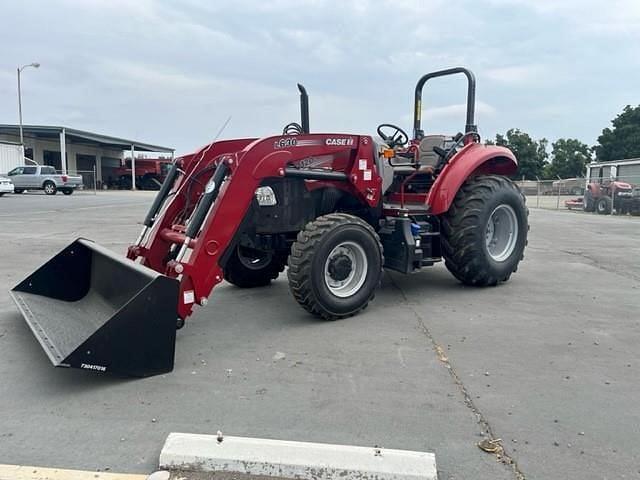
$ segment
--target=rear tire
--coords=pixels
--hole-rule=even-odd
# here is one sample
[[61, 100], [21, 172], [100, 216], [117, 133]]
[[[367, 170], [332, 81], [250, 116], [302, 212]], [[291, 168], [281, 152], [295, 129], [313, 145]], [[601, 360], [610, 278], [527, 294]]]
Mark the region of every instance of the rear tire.
[[284, 270], [285, 262], [283, 258], [269, 252], [263, 252], [239, 246], [235, 248], [224, 269], [224, 278], [230, 283], [241, 288], [251, 288], [265, 286], [278, 277], [280, 273]]
[[53, 182], [49, 181], [45, 181], [43, 185], [43, 189], [46, 195], [54, 195], [57, 193], [57, 189], [55, 184]]
[[352, 316], [364, 309], [373, 298], [380, 281], [383, 265], [382, 245], [378, 236], [371, 226], [358, 217], [342, 213], [332, 213], [320, 217], [309, 223], [299, 233], [292, 247], [288, 262], [288, 277], [290, 289], [297, 302], [307, 311], [326, 320], [334, 320]]
[[604, 215], [612, 213], [612, 201], [610, 197], [606, 196], [601, 196], [595, 203], [595, 209], [598, 214], [602, 214]]
[[510, 180], [501, 176], [480, 176], [466, 181], [457, 193], [449, 210], [442, 218], [442, 230], [441, 235], [443, 255], [447, 269], [459, 280], [466, 285], [479, 286], [493, 286], [500, 282], [507, 281], [517, 269], [519, 263], [524, 257], [523, 252], [527, 243], [528, 225], [528, 210], [525, 204], [525, 199], [518, 187]]

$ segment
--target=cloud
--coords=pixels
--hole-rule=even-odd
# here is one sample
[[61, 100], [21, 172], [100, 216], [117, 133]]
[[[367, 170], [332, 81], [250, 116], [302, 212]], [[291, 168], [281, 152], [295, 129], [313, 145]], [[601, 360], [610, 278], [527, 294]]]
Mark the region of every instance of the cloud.
[[[475, 70], [482, 100], [476, 111], [487, 135], [517, 125], [550, 138], [572, 134], [591, 144], [611, 115], [627, 103], [638, 103], [636, 79], [640, 77], [640, 57], [633, 36], [640, 32], [640, 0], [480, 0], [356, 0], [348, 3], [335, 0], [61, 0], [55, 3], [26, 0], [3, 4], [3, 28], [0, 32], [0, 123], [16, 119], [15, 66], [33, 61], [42, 62], [42, 68], [24, 75], [24, 114], [30, 123], [59, 123], [174, 146], [184, 152], [209, 140], [228, 115], [234, 116], [224, 137], [277, 134], [285, 123], [298, 119], [296, 82], [303, 82], [310, 92], [312, 129], [373, 133], [378, 122], [410, 126], [415, 81], [426, 72], [461, 64]], [[464, 78], [434, 80], [425, 91], [425, 116], [444, 131], [457, 131], [464, 118]], [[555, 105], [565, 105], [572, 117], [553, 114]]]
[[[424, 119], [464, 119], [466, 112], [466, 104], [453, 104], [445, 106], [425, 109], [423, 116]], [[492, 116], [496, 114], [496, 108], [482, 101], [477, 101], [475, 111], [476, 115], [487, 116]]]
[[535, 84], [546, 83], [549, 79], [550, 69], [542, 65], [515, 65], [511, 66], [488, 69], [484, 71], [484, 76], [490, 80], [504, 84], [511, 85], [525, 86]]
[[[617, 36], [630, 35], [636, 36], [640, 35], [640, 2], [636, 0], [550, 0], [487, 0], [490, 4], [507, 8], [525, 8], [547, 17], [559, 17], [573, 28], [584, 33], [590, 33], [613, 34]], [[571, 33], [570, 28], [566, 33]]]

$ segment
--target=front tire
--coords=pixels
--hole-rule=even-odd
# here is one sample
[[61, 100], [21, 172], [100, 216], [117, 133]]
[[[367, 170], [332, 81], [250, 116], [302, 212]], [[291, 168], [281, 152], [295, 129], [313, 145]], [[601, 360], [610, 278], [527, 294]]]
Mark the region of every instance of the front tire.
[[343, 213], [333, 213], [319, 217], [305, 226], [292, 246], [288, 262], [288, 277], [290, 289], [297, 302], [307, 311], [326, 320], [334, 320], [352, 316], [364, 309], [374, 297], [376, 289], [380, 283], [383, 264], [382, 245], [378, 236], [371, 226], [358, 217]]
[[524, 249], [527, 243], [528, 225], [528, 212], [524, 197], [518, 187], [510, 180], [501, 176], [479, 176], [466, 181], [457, 193], [449, 210], [442, 218], [442, 230], [441, 235], [443, 255], [447, 269], [459, 280], [466, 285], [479, 286], [493, 286], [500, 282], [507, 281], [517, 269], [519, 263], [523, 258]]
[[606, 196], [602, 196], [596, 201], [595, 205], [595, 209], [598, 214], [607, 215], [612, 212], [612, 201], [610, 197]]
[[284, 270], [285, 263], [283, 258], [270, 252], [264, 252], [240, 246], [236, 246], [224, 269], [224, 278], [230, 283], [241, 288], [251, 288], [265, 286], [278, 277], [280, 273]]
[[14, 193], [17, 194], [22, 194], [24, 191], [24, 189], [14, 189]]
[[46, 181], [43, 185], [43, 189], [46, 195], [54, 195], [57, 193], [57, 189], [55, 184], [54, 183], [50, 181]]
[[73, 193], [73, 189], [65, 189], [61, 190], [63, 194], [69, 196], [67, 195], [71, 195]]

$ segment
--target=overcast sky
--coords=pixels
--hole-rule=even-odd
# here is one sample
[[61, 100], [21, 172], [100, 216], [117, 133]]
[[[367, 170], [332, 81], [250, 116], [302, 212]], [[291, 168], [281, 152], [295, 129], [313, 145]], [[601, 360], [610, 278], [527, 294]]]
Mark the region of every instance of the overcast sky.
[[[222, 137], [264, 136], [279, 133], [285, 123], [299, 119], [296, 82], [304, 83], [310, 93], [311, 131], [373, 134], [378, 123], [396, 123], [410, 132], [413, 88], [418, 77], [426, 72], [458, 65], [470, 67], [478, 78], [477, 122], [484, 138], [516, 126], [538, 138], [576, 137], [592, 146], [602, 129], [626, 104], [640, 104], [640, 0], [309, 0], [188, 0], [184, 1], [114, 0], [23, 1], [3, 2], [0, 35], [0, 123], [17, 123], [16, 67], [37, 60], [42, 68], [23, 71], [23, 114], [25, 124], [62, 125], [174, 147], [180, 152], [188, 152], [211, 140], [229, 115], [233, 117]], [[464, 78], [436, 81], [425, 90], [423, 124], [428, 133], [454, 133], [464, 128]]]

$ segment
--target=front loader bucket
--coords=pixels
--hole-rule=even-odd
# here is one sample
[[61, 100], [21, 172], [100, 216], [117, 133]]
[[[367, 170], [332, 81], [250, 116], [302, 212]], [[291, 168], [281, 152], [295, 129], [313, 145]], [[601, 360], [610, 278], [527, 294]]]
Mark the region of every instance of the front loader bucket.
[[169, 372], [173, 369], [177, 316], [178, 282], [110, 251], [88, 240], [79, 238], [11, 290], [10, 294], [31, 329], [55, 366], [78, 368], [135, 376], [146, 376]]

